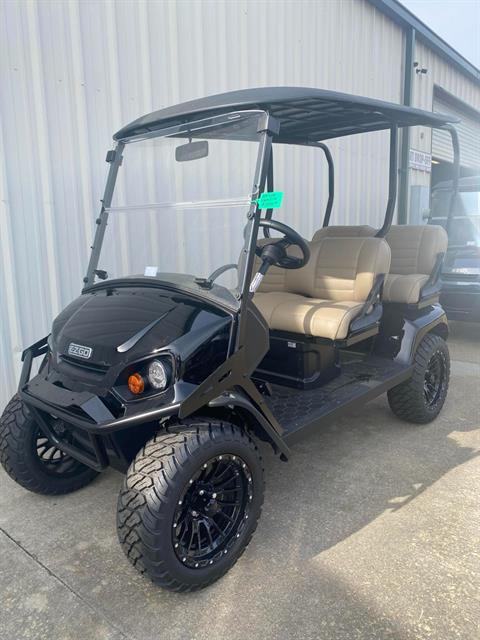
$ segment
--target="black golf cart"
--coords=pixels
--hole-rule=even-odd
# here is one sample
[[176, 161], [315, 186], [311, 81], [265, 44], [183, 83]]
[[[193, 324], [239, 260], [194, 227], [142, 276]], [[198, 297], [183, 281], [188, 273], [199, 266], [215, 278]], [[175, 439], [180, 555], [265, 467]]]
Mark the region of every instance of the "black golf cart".
[[[180, 592], [202, 588], [222, 576], [237, 560], [252, 537], [260, 514], [264, 488], [262, 464], [256, 442], [263, 439], [283, 461], [289, 459], [291, 443], [387, 391], [393, 413], [411, 422], [426, 423], [436, 418], [444, 403], [449, 382], [448, 325], [439, 301], [439, 276], [447, 239], [442, 227], [393, 227], [397, 177], [397, 128], [418, 125], [451, 129], [448, 117], [383, 102], [315, 89], [269, 88], [238, 91], [184, 103], [141, 117], [115, 134], [116, 147], [108, 153], [109, 173], [83, 291], [55, 320], [50, 334], [25, 350], [18, 393], [5, 409], [0, 425], [0, 459], [8, 474], [27, 489], [44, 494], [64, 494], [84, 486], [109, 465], [127, 474], [118, 500], [118, 535], [124, 551], [134, 565], [161, 586]], [[389, 196], [382, 228], [330, 226], [334, 186], [333, 161], [325, 139], [381, 130], [390, 130]], [[273, 146], [298, 145], [321, 149], [328, 162], [330, 192], [322, 228], [309, 241], [272, 215], [282, 202], [282, 192], [274, 191]], [[205, 168], [216, 150], [217, 180]], [[31, 367], [38, 357], [39, 371], [33, 376]], [[295, 206], [284, 206], [287, 218]], [[168, 212], [158, 223], [158, 211]]]
[[432, 203], [429, 220], [432, 224], [444, 226], [448, 231], [449, 242], [442, 271], [442, 288], [440, 301], [451, 320], [480, 321], [480, 176], [470, 176], [439, 183], [432, 189]]

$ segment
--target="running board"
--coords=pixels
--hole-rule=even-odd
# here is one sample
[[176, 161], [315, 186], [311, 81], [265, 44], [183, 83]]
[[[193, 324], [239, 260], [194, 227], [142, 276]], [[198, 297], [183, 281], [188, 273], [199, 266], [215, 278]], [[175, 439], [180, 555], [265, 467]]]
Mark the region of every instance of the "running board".
[[371, 356], [364, 360], [343, 364], [341, 375], [320, 388], [305, 390], [293, 390], [275, 385], [271, 395], [265, 399], [275, 417], [285, 430], [284, 437], [286, 444], [290, 445], [315, 430], [326, 421], [340, 416], [362, 406], [410, 377], [414, 368], [409, 365], [402, 365], [385, 358]]

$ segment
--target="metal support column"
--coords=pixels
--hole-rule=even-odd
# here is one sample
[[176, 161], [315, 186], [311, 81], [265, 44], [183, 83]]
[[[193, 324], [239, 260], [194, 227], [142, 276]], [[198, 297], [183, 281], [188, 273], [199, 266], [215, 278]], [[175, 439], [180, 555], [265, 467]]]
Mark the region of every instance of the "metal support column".
[[[406, 224], [408, 220], [409, 186], [409, 161], [410, 131], [409, 127], [404, 127], [402, 132], [400, 162], [400, 177], [399, 188], [398, 211], [398, 220], [399, 224]], [[409, 28], [406, 32], [404, 67], [403, 105], [407, 106], [411, 106], [412, 102], [412, 83], [414, 75], [414, 69], [413, 65], [414, 61], [415, 49], [416, 33], [414, 28]]]

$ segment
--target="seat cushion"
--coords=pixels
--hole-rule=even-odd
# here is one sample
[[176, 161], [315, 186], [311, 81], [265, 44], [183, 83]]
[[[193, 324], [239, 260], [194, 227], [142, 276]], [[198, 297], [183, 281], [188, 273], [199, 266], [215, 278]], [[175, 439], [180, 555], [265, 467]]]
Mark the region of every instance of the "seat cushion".
[[269, 325], [270, 329], [278, 330], [335, 340], [347, 338], [350, 322], [362, 311], [363, 303], [348, 301], [336, 301], [313, 298], [286, 292], [271, 292], [269, 293], [257, 293], [254, 297], [254, 303], [260, 311]]
[[422, 288], [428, 280], [428, 276], [424, 274], [411, 274], [407, 275], [397, 274], [390, 274], [385, 277], [383, 296], [384, 302], [392, 302], [412, 304], [418, 303], [420, 299], [420, 294]]

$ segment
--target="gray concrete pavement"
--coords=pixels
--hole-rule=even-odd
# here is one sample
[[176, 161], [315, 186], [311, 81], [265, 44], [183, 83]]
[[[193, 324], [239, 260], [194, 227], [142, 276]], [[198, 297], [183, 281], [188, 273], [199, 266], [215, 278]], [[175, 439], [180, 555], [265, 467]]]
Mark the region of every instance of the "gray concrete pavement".
[[131, 568], [117, 544], [115, 529], [116, 496], [122, 477], [110, 471], [88, 488], [68, 496], [51, 499], [28, 494], [0, 471], [0, 640], [55, 639], [219, 640], [262, 639], [398, 639], [479, 640], [480, 632], [480, 326], [454, 324], [450, 344], [453, 362], [450, 394], [444, 411], [434, 424], [418, 427], [399, 422], [389, 411], [385, 398], [378, 399], [350, 418], [342, 420], [297, 445], [290, 463], [284, 464], [268, 455], [266, 462], [267, 491], [263, 515], [251, 545], [234, 569], [223, 579], [204, 592], [185, 596], [158, 590]]

